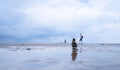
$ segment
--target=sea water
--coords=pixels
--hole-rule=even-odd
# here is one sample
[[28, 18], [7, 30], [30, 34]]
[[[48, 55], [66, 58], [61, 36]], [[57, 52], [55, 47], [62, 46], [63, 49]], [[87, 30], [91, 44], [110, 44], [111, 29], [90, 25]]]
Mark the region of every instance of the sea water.
[[77, 50], [73, 50], [71, 46], [70, 45], [66, 46], [68, 45], [63, 46], [65, 45], [58, 46], [57, 44], [53, 46], [46, 45], [48, 46], [41, 45], [39, 46], [9, 46], [5, 47], [3, 45], [0, 49], [0, 70], [120, 70], [120, 45], [118, 44], [119, 45], [113, 44], [115, 45], [109, 44], [106, 45], [102, 44], [83, 44], [78, 45]]

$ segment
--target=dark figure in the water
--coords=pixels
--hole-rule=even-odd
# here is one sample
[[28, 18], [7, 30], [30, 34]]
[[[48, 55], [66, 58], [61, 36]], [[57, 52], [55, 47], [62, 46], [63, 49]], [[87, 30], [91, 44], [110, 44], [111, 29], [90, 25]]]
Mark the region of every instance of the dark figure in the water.
[[75, 38], [73, 38], [72, 43], [72, 48], [77, 48], [77, 44]]
[[66, 40], [64, 40], [64, 43], [66, 43]]
[[80, 38], [79, 42], [82, 42], [83, 38], [83, 36], [80, 32]]

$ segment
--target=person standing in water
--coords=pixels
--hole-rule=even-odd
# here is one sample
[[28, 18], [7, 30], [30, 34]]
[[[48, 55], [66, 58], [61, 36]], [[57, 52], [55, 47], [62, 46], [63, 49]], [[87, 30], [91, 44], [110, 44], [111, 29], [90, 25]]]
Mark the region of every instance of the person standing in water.
[[77, 44], [75, 38], [73, 38], [72, 43], [72, 47], [73, 49], [77, 49]]
[[78, 48], [77, 50], [77, 44], [75, 38], [73, 38], [72, 42], [71, 46], [72, 44], [72, 52], [71, 57], [72, 55], [72, 59], [74, 62], [77, 56], [77, 52]]
[[64, 40], [65, 45], [66, 44], [66, 40]]
[[80, 32], [80, 38], [79, 42], [81, 43], [80, 52], [81, 54], [83, 47], [82, 49], [83, 43], [83, 36]]
[[82, 42], [83, 38], [83, 36], [80, 32], [80, 38], [79, 42]]

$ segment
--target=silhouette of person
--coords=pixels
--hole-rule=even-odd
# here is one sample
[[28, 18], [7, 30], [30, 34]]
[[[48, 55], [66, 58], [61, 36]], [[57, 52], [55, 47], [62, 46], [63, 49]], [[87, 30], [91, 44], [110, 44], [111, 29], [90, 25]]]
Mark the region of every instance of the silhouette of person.
[[73, 38], [72, 43], [72, 48], [77, 48], [77, 44], [75, 38]]
[[72, 49], [72, 54], [71, 54], [73, 62], [74, 60], [75, 62], [77, 55], [77, 50], [79, 49]]
[[66, 40], [64, 40], [64, 43], [66, 43]]
[[79, 42], [82, 42], [83, 38], [83, 36], [80, 32], [80, 38]]

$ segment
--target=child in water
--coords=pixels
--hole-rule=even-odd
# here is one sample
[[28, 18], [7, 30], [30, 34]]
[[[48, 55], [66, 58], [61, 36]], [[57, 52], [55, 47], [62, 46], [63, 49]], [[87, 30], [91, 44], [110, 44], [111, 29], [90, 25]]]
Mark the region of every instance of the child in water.
[[73, 38], [72, 43], [73, 50], [75, 48], [77, 48], [77, 44], [75, 40], [75, 38]]
[[83, 36], [80, 32], [80, 38], [79, 42], [82, 42]]

